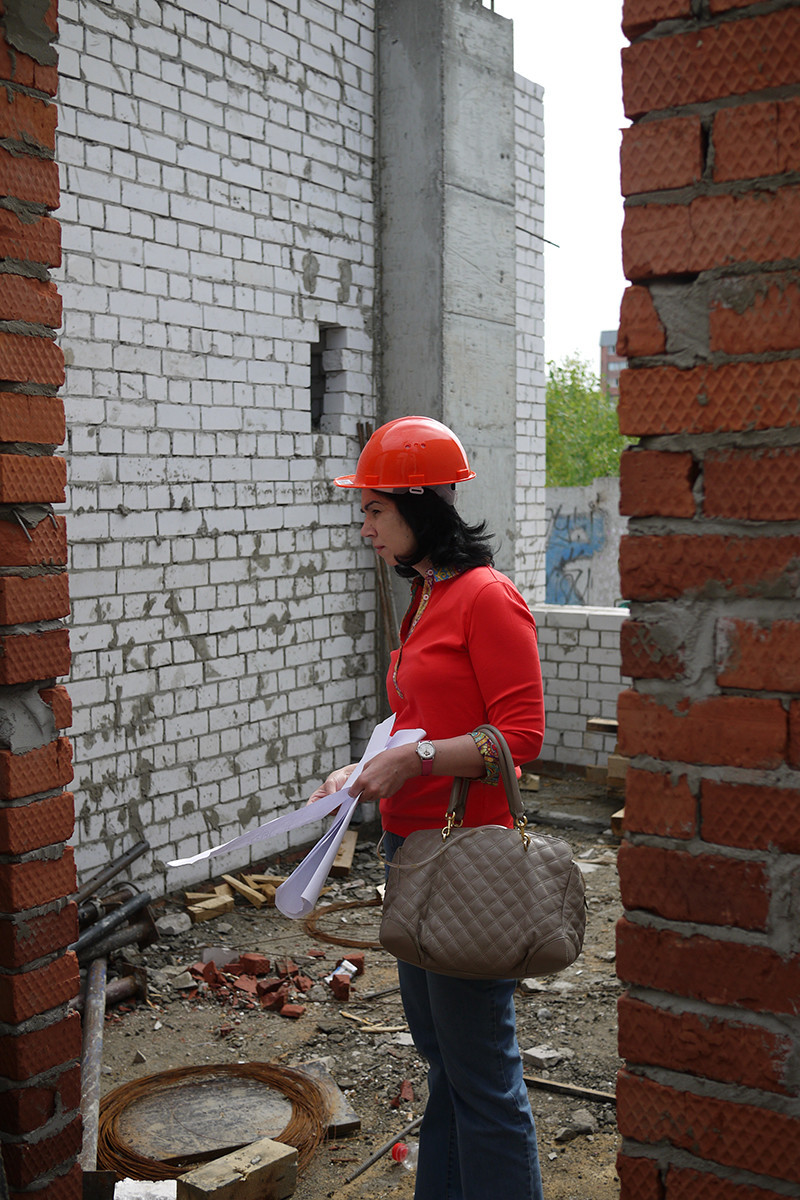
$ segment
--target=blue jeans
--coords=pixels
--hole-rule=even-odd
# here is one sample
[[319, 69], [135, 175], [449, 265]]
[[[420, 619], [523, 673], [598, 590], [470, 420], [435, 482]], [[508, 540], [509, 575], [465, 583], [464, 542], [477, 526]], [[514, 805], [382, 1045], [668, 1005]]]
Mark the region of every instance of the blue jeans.
[[[415, 1046], [428, 1062], [429, 1097], [420, 1131], [415, 1200], [489, 1200], [500, 1196], [505, 1200], [542, 1200], [543, 1196], [534, 1121], [530, 1107], [516, 1035], [513, 980], [465, 980], [437, 974], [398, 961], [398, 971], [404, 1008]], [[386, 832], [383, 847], [388, 861], [404, 839]]]

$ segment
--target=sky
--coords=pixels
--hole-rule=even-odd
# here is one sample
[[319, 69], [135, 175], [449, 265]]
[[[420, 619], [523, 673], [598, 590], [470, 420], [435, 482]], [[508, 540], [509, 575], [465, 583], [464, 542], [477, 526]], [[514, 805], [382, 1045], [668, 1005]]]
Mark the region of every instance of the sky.
[[618, 328], [620, 297], [626, 285], [622, 272], [620, 242], [622, 210], [619, 181], [619, 148], [622, 128], [628, 124], [622, 111], [620, 49], [627, 44], [620, 28], [623, 0], [572, 0], [566, 5], [547, 0], [495, 0], [495, 12], [514, 21], [514, 70], [544, 87], [545, 153], [545, 236], [559, 248], [545, 244], [545, 359], [559, 361], [575, 353], [598, 372], [600, 331]]

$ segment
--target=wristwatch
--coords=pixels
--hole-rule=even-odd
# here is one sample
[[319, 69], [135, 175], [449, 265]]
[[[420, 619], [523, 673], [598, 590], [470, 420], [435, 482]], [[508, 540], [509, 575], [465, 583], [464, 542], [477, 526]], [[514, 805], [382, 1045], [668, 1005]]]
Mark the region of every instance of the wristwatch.
[[434, 759], [436, 751], [434, 744], [430, 741], [424, 740], [417, 743], [416, 748], [416, 752], [421, 761], [421, 772], [424, 777], [432, 773]]

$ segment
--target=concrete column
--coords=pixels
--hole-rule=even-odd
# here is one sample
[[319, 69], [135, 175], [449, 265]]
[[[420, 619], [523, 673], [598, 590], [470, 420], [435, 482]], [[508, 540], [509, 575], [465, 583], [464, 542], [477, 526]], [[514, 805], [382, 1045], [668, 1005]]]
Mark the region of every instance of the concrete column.
[[444, 421], [460, 435], [479, 478], [461, 489], [460, 511], [469, 520], [485, 517], [501, 543], [497, 565], [511, 574], [514, 560], [516, 357], [516, 260], [514, 84], [511, 23], [472, 0], [379, 0], [379, 175], [381, 294], [380, 364], [381, 420], [417, 412]]

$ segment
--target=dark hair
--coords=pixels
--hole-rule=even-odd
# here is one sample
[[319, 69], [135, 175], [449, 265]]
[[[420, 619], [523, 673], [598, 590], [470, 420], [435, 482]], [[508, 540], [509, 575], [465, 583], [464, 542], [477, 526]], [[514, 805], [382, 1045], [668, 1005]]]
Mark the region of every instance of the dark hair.
[[[465, 570], [478, 566], [493, 565], [492, 538], [487, 531], [485, 521], [475, 525], [466, 524], [456, 509], [427, 487], [422, 493], [402, 493], [392, 496], [398, 511], [410, 528], [417, 542], [413, 562], [428, 558], [436, 568], [454, 568]], [[399, 559], [394, 571], [402, 577], [412, 579], [417, 573], [410, 558]]]

